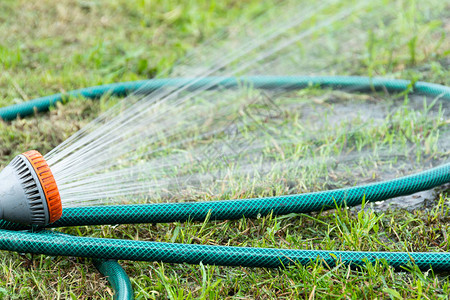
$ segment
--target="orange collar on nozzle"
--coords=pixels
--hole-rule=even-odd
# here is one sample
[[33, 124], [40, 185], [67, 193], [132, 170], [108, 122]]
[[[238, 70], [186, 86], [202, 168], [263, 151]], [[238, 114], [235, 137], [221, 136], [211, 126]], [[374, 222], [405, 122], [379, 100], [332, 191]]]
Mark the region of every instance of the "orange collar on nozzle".
[[0, 218], [12, 222], [30, 225], [43, 226], [56, 221], [62, 216], [62, 206], [59, 192], [53, 175], [47, 163], [41, 154], [36, 151], [29, 151], [14, 158], [9, 165], [4, 168], [0, 173]]
[[26, 157], [31, 164], [38, 177], [46, 199], [49, 217], [49, 223], [52, 223], [56, 221], [61, 217], [62, 213], [62, 207], [60, 195], [53, 175], [47, 163], [42, 155], [38, 151], [32, 150], [21, 154]]

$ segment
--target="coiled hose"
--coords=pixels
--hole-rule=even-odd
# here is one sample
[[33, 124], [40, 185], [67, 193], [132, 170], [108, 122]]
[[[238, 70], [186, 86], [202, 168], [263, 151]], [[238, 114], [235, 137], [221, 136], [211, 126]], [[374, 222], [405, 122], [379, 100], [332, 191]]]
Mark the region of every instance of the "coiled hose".
[[[51, 255], [89, 257], [101, 259], [118, 259], [168, 262], [173, 263], [211, 264], [233, 266], [266, 267], [278, 267], [293, 264], [307, 264], [313, 261], [320, 260], [331, 266], [341, 263], [352, 265], [362, 265], [368, 261], [384, 260], [393, 267], [400, 268], [414, 262], [422, 271], [431, 268], [436, 271], [450, 270], [450, 253], [365, 252], [300, 250], [195, 245], [94, 238], [50, 234], [46, 232], [18, 231], [30, 229], [20, 225], [0, 221], [0, 249], [12, 251]], [[420, 173], [388, 181], [356, 187], [313, 193], [253, 199], [205, 202], [107, 206], [68, 208], [64, 210], [61, 219], [47, 227], [112, 224], [150, 223], [195, 220], [204, 220], [208, 215], [212, 220], [227, 219], [250, 218], [271, 213], [278, 215], [293, 213], [302, 213], [334, 208], [338, 205], [354, 206], [366, 202], [380, 201], [429, 189], [450, 182], [450, 163]], [[107, 93], [121, 96], [134, 92], [147, 94], [164, 86], [185, 86], [190, 90], [201, 88], [235, 88], [244, 80], [259, 89], [300, 89], [311, 86], [358, 91], [377, 91], [417, 93], [429, 96], [450, 100], [450, 88], [435, 84], [402, 80], [348, 76], [309, 77], [299, 76], [280, 77], [276, 76], [258, 76], [241, 78], [225, 77], [159, 79], [112, 84], [76, 90], [65, 94], [59, 94], [36, 99], [28, 102], [0, 109], [0, 117], [7, 121], [32, 114], [36, 111], [44, 111], [69, 96], [82, 96], [88, 98], [98, 98]], [[125, 276], [120, 272], [108, 272], [120, 276]], [[110, 280], [114, 284], [114, 275]]]

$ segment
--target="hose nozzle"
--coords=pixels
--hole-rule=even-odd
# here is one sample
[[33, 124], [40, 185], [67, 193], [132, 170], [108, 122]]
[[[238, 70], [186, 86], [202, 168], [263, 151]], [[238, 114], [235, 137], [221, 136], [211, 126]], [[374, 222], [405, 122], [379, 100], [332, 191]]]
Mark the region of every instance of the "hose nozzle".
[[43, 157], [39, 152], [32, 150], [19, 155], [12, 160], [11, 163], [0, 172], [0, 218], [11, 222], [30, 225], [44, 226], [54, 222], [60, 218], [62, 214], [62, 206], [59, 191], [52, 173], [47, 163]]

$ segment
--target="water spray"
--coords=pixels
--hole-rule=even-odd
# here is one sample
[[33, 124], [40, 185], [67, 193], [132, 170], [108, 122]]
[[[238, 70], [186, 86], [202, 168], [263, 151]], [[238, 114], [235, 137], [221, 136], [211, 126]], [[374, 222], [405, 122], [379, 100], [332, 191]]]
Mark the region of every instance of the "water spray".
[[47, 163], [42, 155], [37, 151], [32, 150], [17, 156], [0, 173], [0, 218], [7, 221], [26, 225], [41, 226], [45, 226], [58, 220], [62, 214], [62, 207], [60, 195], [54, 177]]

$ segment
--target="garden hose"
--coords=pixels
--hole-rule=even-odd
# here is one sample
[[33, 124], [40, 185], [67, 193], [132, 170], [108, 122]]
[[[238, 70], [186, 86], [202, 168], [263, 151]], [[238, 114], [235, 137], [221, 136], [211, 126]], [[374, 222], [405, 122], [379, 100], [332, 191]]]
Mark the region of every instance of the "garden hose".
[[101, 274], [103, 274], [108, 280], [112, 287], [115, 292], [114, 299], [118, 300], [127, 299], [131, 300], [134, 298], [132, 286], [128, 276], [124, 270], [116, 260], [110, 260], [98, 259], [94, 260], [94, 264]]
[[446, 99], [450, 99], [450, 88], [441, 85], [418, 81], [414, 83], [408, 80], [404, 80], [380, 78], [374, 78], [355, 76], [250, 76], [241, 78], [229, 77], [183, 78], [176, 78], [156, 79], [110, 84], [85, 88], [72, 91], [39, 98], [11, 106], [0, 108], [0, 118], [6, 121], [11, 121], [19, 117], [25, 117], [38, 112], [46, 111], [57, 103], [73, 97], [98, 98], [106, 94], [122, 96], [132, 93], [148, 94], [162, 87], [174, 86], [178, 87], [182, 86], [186, 86], [188, 90], [194, 90], [206, 87], [210, 89], [221, 88], [231, 88], [239, 86], [244, 82], [253, 85], [254, 88], [261, 89], [287, 89], [294, 90], [314, 86], [325, 88], [340, 89], [350, 89], [353, 91], [363, 91], [413, 92], [426, 95], [432, 97], [441, 97]]
[[[194, 245], [66, 236], [50, 234], [45, 231], [18, 231], [30, 228], [31, 223], [19, 222], [5, 218], [0, 224], [0, 249], [12, 251], [51, 255], [90, 257], [101, 259], [119, 259], [184, 263], [258, 267], [278, 267], [293, 264], [307, 264], [319, 260], [330, 266], [342, 263], [353, 266], [381, 260], [398, 269], [413, 263], [423, 270], [431, 268], [436, 271], [450, 271], [450, 253], [365, 252], [314, 250], [300, 250]], [[64, 209], [60, 219], [45, 226], [47, 227], [110, 224], [149, 223], [212, 219], [210, 220], [249, 218], [271, 214], [277, 215], [318, 211], [344, 205], [353, 206], [366, 202], [380, 201], [429, 189], [450, 182], [450, 164], [445, 164], [423, 172], [383, 182], [343, 189], [295, 195], [250, 199], [185, 203], [101, 206], [70, 208]], [[0, 117], [7, 121], [32, 114], [36, 111], [44, 111], [70, 96], [82, 96], [88, 98], [98, 98], [105, 94], [122, 95], [135, 92], [147, 94], [165, 86], [185, 86], [190, 90], [202, 88], [212, 89], [237, 87], [244, 81], [259, 89], [277, 89], [294, 90], [313, 86], [335, 89], [344, 89], [354, 91], [384, 91], [396, 93], [417, 93], [432, 97], [450, 100], [450, 88], [441, 85], [403, 80], [349, 76], [310, 77], [298, 76], [281, 77], [276, 76], [257, 76], [240, 78], [224, 77], [159, 79], [113, 84], [88, 88], [41, 98], [20, 104], [0, 109]]]
[[[233, 200], [198, 202], [164, 203], [156, 204], [86, 206], [87, 207], [65, 208], [60, 219], [54, 223], [47, 225], [46, 228], [52, 228], [72, 226], [153, 223], [163, 223], [179, 221], [202, 221], [209, 217], [212, 220], [238, 219], [243, 217], [254, 218], [270, 214], [279, 215], [294, 213], [305, 213], [335, 208], [342, 205], [353, 206], [359, 205], [363, 202], [374, 202], [411, 194], [442, 185], [450, 181], [450, 163], [426, 171], [392, 180], [355, 187], [320, 192], [261, 198]], [[0, 220], [0, 228], [12, 230], [29, 230], [30, 226]]]

